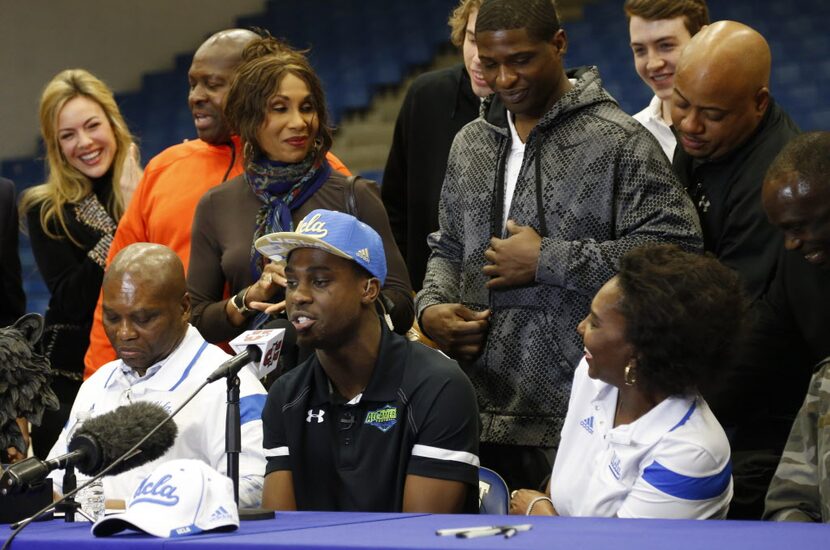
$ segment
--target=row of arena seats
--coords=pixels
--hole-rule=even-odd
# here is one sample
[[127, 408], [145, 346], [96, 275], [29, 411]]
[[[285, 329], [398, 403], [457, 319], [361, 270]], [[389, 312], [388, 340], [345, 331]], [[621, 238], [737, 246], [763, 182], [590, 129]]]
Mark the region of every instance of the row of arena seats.
[[[298, 48], [310, 48], [309, 56], [325, 87], [333, 122], [338, 124], [348, 112], [368, 109], [377, 90], [396, 85], [415, 69], [426, 65], [447, 42], [447, 16], [458, 0], [305, 0], [301, 3], [288, 0], [268, 0], [263, 13], [238, 18], [237, 27], [262, 27]], [[777, 0], [709, 0], [712, 20], [735, 19], [755, 27], [769, 39], [773, 54], [772, 93], [804, 130], [830, 128], [830, 107], [819, 90], [830, 89], [830, 37], [825, 30], [830, 26], [830, 3], [826, 0], [800, 0], [794, 3]], [[647, 104], [651, 94], [635, 74], [628, 44], [628, 31], [620, 0], [594, 0], [586, 4], [583, 19], [565, 24], [571, 45], [566, 59], [568, 66], [598, 65], [606, 87], [628, 113], [637, 112]], [[188, 70], [192, 56], [191, 52], [175, 56], [174, 69], [144, 75], [141, 90], [117, 94], [117, 101], [132, 131], [139, 138], [144, 162], [168, 146], [194, 136], [192, 120], [186, 102]], [[0, 164], [0, 174], [17, 182], [19, 191], [44, 180], [42, 143], [34, 157], [7, 160]], [[49, 296], [36, 268], [27, 239], [21, 239], [21, 253], [29, 310], [44, 312]], [[381, 181], [381, 171], [363, 175]]]
[[[427, 65], [447, 40], [446, 15], [454, 4], [455, 0], [367, 0], [355, 1], [307, 0], [303, 2], [288, 2], [284, 0], [269, 0], [264, 13], [240, 18], [236, 25], [244, 28], [259, 27], [286, 41], [295, 48], [308, 49], [311, 62], [320, 76], [326, 91], [332, 122], [337, 124], [347, 112], [367, 110], [377, 89], [398, 84], [413, 69]], [[193, 52], [177, 56], [174, 70], [145, 75], [140, 92], [119, 95], [118, 99], [130, 127], [141, 139], [144, 158], [150, 158], [171, 144], [193, 136], [192, 120], [186, 104], [187, 74]]]

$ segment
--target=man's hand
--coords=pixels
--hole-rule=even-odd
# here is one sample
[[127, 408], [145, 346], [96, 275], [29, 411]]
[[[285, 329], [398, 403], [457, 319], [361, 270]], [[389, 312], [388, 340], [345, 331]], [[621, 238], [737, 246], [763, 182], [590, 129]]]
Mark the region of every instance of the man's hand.
[[507, 239], [491, 238], [490, 247], [483, 253], [489, 264], [483, 268], [483, 273], [492, 279], [486, 283], [486, 288], [493, 289], [515, 287], [529, 284], [535, 281], [536, 273], [542, 240], [538, 233], [531, 227], [518, 225], [512, 220], [508, 220], [506, 227], [510, 235]]
[[17, 423], [23, 438], [26, 445], [26, 448], [22, 450], [12, 446], [7, 448], [6, 451], [8, 459], [11, 464], [24, 460], [27, 456], [28, 447], [30, 443], [29, 427], [28, 422], [25, 418], [17, 418]]
[[16, 463], [25, 459], [26, 457], [25, 451], [19, 451], [16, 447], [12, 446], [6, 449], [6, 453], [8, 457], [9, 463], [12, 464]]
[[108, 510], [126, 510], [126, 504], [125, 500], [119, 499], [105, 499], [105, 508]]
[[442, 350], [452, 357], [461, 362], [472, 361], [481, 355], [489, 326], [490, 310], [477, 312], [457, 303], [452, 304], [439, 304], [431, 306], [424, 310], [421, 319], [421, 323], [426, 334], [437, 343]]

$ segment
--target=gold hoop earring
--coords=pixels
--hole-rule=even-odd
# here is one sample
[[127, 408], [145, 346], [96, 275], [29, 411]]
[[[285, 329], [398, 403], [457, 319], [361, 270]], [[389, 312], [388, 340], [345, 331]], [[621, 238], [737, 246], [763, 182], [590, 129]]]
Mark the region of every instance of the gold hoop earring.
[[626, 366], [624, 372], [624, 381], [627, 386], [633, 386], [637, 383], [636, 368], [632, 359]]

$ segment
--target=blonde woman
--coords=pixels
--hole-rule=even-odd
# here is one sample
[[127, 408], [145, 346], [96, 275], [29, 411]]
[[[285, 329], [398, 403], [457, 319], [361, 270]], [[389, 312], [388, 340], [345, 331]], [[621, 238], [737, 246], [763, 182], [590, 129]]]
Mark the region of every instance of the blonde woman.
[[47, 181], [26, 191], [20, 200], [20, 213], [27, 226], [36, 263], [51, 295], [46, 316], [46, 326], [42, 340], [43, 351], [50, 359], [53, 372], [53, 388], [60, 400], [61, 410], [45, 414], [42, 426], [33, 429], [32, 438], [36, 455], [45, 458], [63, 425], [82, 380], [83, 364], [93, 312], [100, 289], [108, 250], [117, 224], [141, 176], [137, 149], [109, 88], [100, 80], [84, 69], [63, 70], [46, 85], [41, 98], [39, 111], [41, 132], [46, 148], [48, 171]]

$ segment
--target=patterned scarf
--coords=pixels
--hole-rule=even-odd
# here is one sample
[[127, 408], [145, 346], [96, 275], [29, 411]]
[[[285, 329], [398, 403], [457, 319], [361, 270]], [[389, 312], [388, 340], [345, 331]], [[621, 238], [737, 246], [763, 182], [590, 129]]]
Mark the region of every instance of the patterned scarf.
[[273, 232], [293, 231], [291, 212], [300, 206], [314, 194], [331, 175], [331, 167], [326, 159], [320, 166], [314, 166], [315, 151], [313, 149], [301, 163], [286, 163], [269, 160], [261, 155], [247, 164], [244, 177], [254, 193], [263, 203], [256, 217], [256, 226], [251, 247], [251, 272], [254, 279], [258, 278], [263, 268], [262, 256], [256, 251], [254, 244], [259, 237]]

